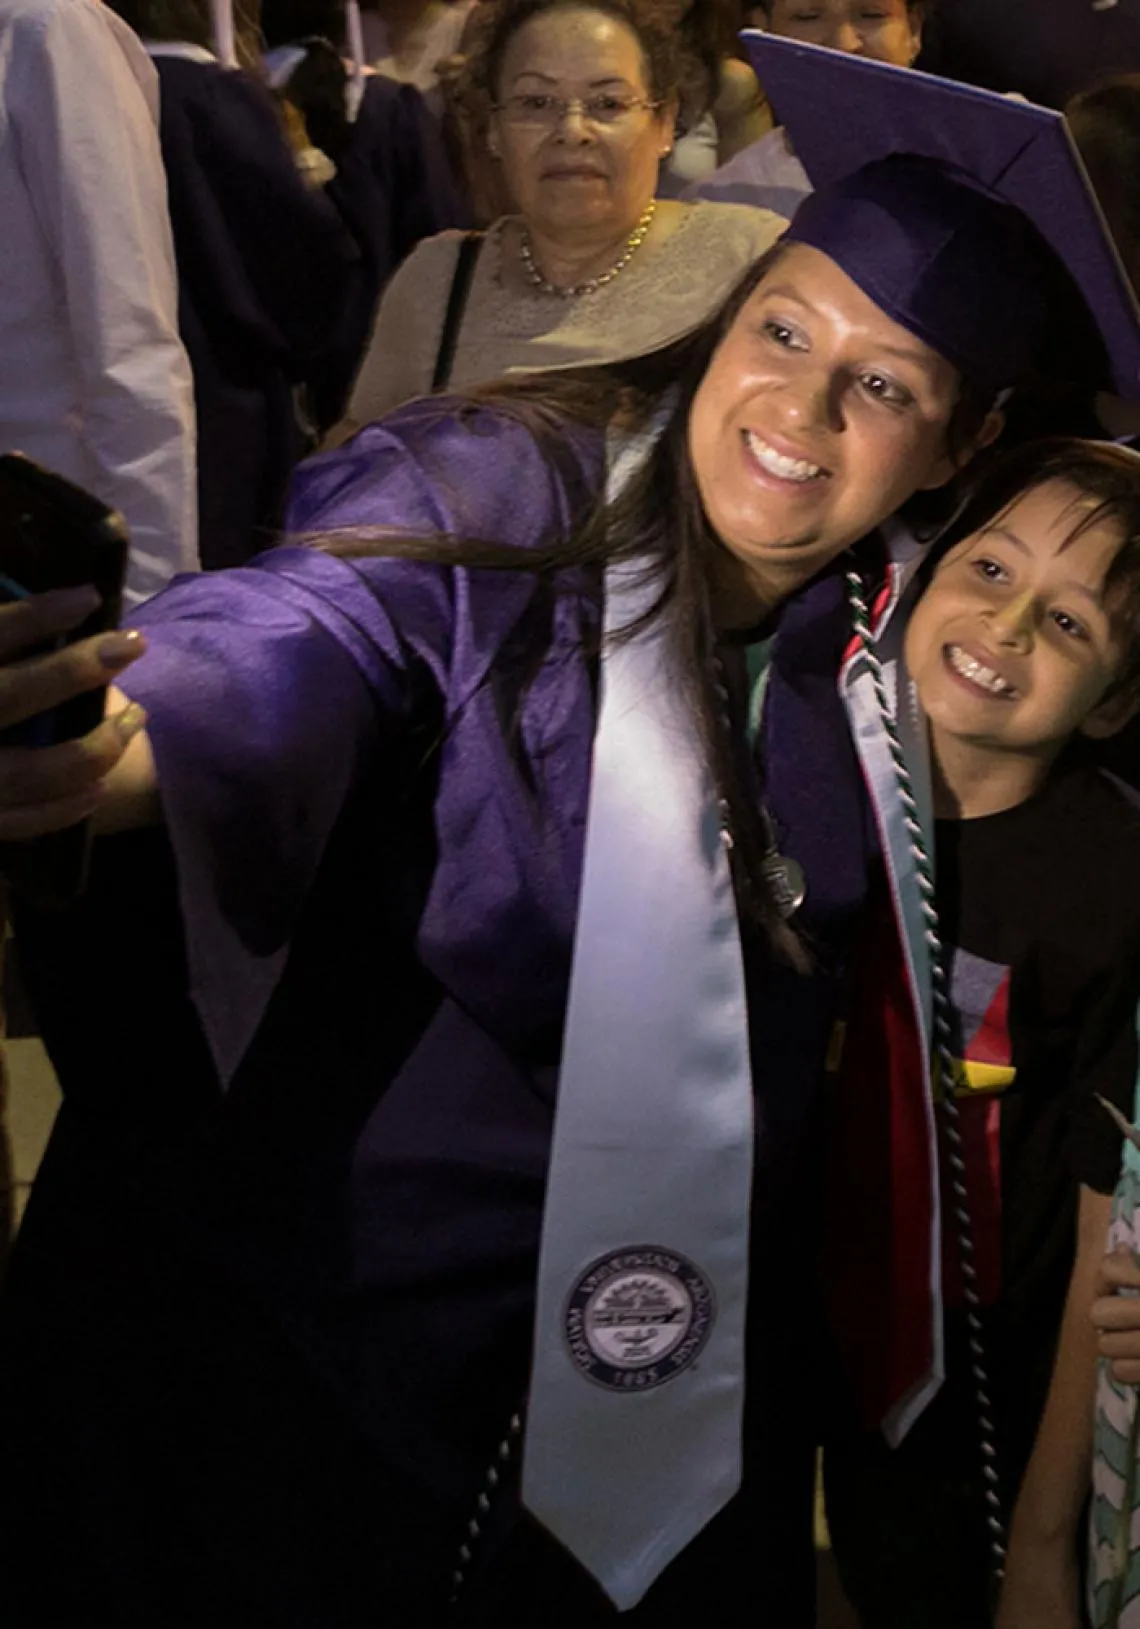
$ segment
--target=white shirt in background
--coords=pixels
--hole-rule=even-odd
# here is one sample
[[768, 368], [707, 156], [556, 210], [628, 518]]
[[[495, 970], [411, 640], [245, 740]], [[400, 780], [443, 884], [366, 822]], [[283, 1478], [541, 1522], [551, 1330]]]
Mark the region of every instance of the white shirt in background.
[[784, 128], [777, 127], [758, 141], [750, 145], [710, 175], [687, 188], [680, 196], [687, 200], [703, 199], [720, 203], [745, 204], [770, 210], [789, 220], [812, 188], [804, 168], [791, 149]]
[[696, 188], [716, 174], [718, 165], [719, 133], [715, 117], [707, 111], [687, 132], [675, 138], [672, 149], [661, 163], [657, 191], [658, 198], [689, 198], [696, 196]]
[[0, 451], [20, 450], [83, 486], [123, 513], [133, 534], [127, 598], [135, 603], [155, 592], [176, 571], [198, 566], [193, 385], [177, 325], [177, 283], [157, 129], [158, 79], [137, 37], [99, 0], [0, 0]]

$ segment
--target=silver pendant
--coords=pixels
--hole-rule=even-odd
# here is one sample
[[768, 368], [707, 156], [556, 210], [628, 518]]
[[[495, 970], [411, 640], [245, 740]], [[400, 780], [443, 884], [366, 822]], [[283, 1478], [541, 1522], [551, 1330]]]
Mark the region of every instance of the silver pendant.
[[[762, 865], [762, 870], [778, 912], [784, 920], [790, 919], [804, 902], [807, 890], [805, 873], [797, 860], [780, 854], [771, 838], [771, 821], [764, 815], [769, 833], [769, 843]], [[718, 803], [722, 840], [726, 853], [731, 855], [736, 845], [729, 823], [729, 811], [727, 801], [721, 798]]]
[[806, 896], [806, 878], [801, 865], [793, 858], [783, 856], [773, 848], [767, 854], [763, 863], [763, 872], [780, 916], [785, 920], [790, 919], [801, 906]]

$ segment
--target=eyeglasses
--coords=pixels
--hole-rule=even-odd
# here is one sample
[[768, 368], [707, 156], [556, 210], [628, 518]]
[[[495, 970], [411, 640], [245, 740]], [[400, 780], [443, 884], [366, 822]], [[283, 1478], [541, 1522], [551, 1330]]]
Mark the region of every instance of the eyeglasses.
[[611, 93], [599, 93], [584, 99], [574, 98], [566, 99], [542, 93], [527, 93], [510, 96], [491, 110], [502, 114], [509, 123], [521, 128], [551, 129], [556, 127], [575, 110], [586, 121], [597, 126], [609, 126], [619, 124], [638, 109], [654, 110], [660, 106], [659, 102], [645, 99], [619, 96]]

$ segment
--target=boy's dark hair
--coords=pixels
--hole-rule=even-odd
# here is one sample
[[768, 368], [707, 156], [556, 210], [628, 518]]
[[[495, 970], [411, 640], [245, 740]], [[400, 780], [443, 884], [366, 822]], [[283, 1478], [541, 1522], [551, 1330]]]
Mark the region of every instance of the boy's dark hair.
[[1124, 659], [1109, 694], [1140, 684], [1140, 453], [1110, 442], [1059, 437], [1021, 445], [986, 464], [955, 518], [939, 538], [925, 564], [923, 573], [928, 577], [947, 552], [966, 537], [987, 527], [1024, 495], [1056, 481], [1095, 501], [1073, 529], [1073, 538], [1104, 520], [1118, 527], [1122, 540], [1105, 579], [1105, 603], [1125, 645]]

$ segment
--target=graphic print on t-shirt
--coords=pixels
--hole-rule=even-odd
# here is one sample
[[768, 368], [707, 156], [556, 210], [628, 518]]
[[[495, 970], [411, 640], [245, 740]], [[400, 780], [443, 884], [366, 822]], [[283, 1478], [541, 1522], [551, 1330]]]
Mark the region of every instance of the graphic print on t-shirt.
[[1015, 1080], [1009, 1022], [1010, 968], [956, 948], [951, 954], [950, 973], [953, 1037], [952, 1047], [959, 1093], [992, 1093], [1007, 1090]]
[[[1001, 1285], [1001, 1095], [1013, 1084], [1016, 1076], [1009, 1022], [1011, 968], [957, 948], [950, 956], [952, 1048], [969, 1204], [971, 1236], [982, 1303], [990, 1304], [997, 1300]], [[948, 1305], [962, 1305], [955, 1228], [947, 1225], [944, 1232], [944, 1262]]]

